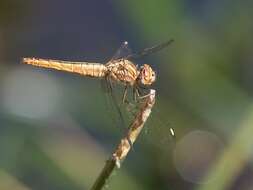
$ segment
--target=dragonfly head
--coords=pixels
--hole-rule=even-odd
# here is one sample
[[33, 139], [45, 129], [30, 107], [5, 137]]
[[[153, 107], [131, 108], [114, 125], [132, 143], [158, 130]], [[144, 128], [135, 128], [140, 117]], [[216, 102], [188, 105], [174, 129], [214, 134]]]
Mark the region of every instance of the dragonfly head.
[[156, 73], [154, 71], [149, 65], [145, 64], [142, 67], [141, 65], [140, 72], [138, 78], [141, 84], [144, 85], [151, 85], [156, 79]]

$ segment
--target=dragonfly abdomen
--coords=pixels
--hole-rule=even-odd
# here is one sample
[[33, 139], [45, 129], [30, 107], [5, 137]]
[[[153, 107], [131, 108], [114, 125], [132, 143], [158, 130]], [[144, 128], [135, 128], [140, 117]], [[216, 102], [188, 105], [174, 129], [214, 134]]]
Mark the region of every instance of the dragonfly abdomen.
[[43, 59], [31, 58], [25, 58], [23, 59], [23, 63], [24, 63], [40, 67], [52, 69], [69, 72], [73, 73], [77, 73], [81, 75], [93, 77], [105, 77], [107, 70], [107, 68], [102, 64], [97, 63], [79, 62], [72, 62], [56, 60]]

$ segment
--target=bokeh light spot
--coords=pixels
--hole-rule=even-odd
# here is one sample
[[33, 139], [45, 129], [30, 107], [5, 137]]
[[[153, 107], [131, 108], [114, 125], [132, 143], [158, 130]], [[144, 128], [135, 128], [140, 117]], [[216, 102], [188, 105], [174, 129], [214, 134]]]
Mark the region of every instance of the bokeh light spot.
[[174, 162], [178, 172], [186, 180], [195, 183], [206, 183], [212, 179], [203, 180], [208, 171], [216, 160], [220, 152], [223, 148], [223, 144], [217, 135], [213, 133], [205, 131], [196, 130], [191, 132], [183, 137], [177, 144], [175, 148], [174, 155]]
[[55, 80], [42, 73], [38, 71], [32, 71], [26, 68], [25, 70], [21, 69], [16, 69], [9, 72], [4, 78], [2, 86], [2, 103], [4, 108], [4, 112], [16, 115], [16, 116], [28, 118], [33, 119], [44, 118], [49, 116], [58, 110], [55, 109], [59, 108], [60, 89]]

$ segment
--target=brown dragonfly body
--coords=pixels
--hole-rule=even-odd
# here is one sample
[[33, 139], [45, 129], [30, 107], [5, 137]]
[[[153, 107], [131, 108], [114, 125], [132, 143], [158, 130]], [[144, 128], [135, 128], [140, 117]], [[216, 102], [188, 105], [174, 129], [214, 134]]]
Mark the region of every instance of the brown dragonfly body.
[[76, 62], [55, 60], [35, 58], [23, 58], [22, 63], [28, 64], [40, 67], [58, 70], [72, 73], [76, 73], [85, 76], [97, 78], [103, 78], [110, 81], [115, 81], [125, 85], [125, 90], [123, 100], [125, 99], [126, 94], [128, 86], [132, 86], [134, 90], [134, 95], [140, 96], [140, 90], [141, 86], [148, 86], [152, 84], [156, 79], [156, 75], [152, 68], [149, 65], [145, 64], [139, 67], [129, 59], [141, 57], [158, 51], [168, 46], [174, 40], [170, 40], [165, 42], [143, 50], [141, 52], [132, 54], [131, 53], [124, 56], [118, 56], [124, 51], [130, 52], [128, 46], [128, 42], [124, 42], [114, 57], [110, 61], [105, 64], [86, 62]]
[[111, 80], [122, 83], [126, 85], [134, 86], [135, 85], [151, 85], [155, 80], [155, 73], [149, 65], [145, 64], [139, 68], [132, 62], [126, 59], [121, 59], [109, 61], [108, 63], [104, 64], [97, 63], [81, 62], [74, 62], [55, 60], [44, 59], [30, 58], [24, 58], [23, 63], [46, 68], [75, 73], [85, 76], [93, 77], [98, 78], [103, 78], [107, 77]]
[[[56, 60], [35, 58], [23, 58], [22, 62], [31, 65], [39, 67], [74, 73], [89, 77], [104, 79], [108, 82], [107, 84], [111, 93], [112, 100], [114, 105], [118, 112], [120, 117], [121, 124], [124, 125], [124, 120], [121, 111], [120, 107], [117, 103], [116, 99], [112, 91], [112, 87], [111, 83], [112, 81], [120, 83], [125, 86], [125, 90], [123, 96], [122, 103], [130, 103], [126, 99], [127, 89], [130, 85], [133, 89], [133, 93], [135, 102], [137, 96], [143, 95], [144, 86], [150, 86], [156, 79], [156, 74], [153, 70], [149, 65], [145, 64], [139, 67], [130, 60], [144, 56], [158, 51], [168, 46], [173, 40], [168, 41], [143, 50], [137, 53], [132, 54], [128, 47], [128, 43], [124, 42], [120, 49], [116, 53], [112, 59], [105, 64], [88, 62], [77, 62]], [[123, 56], [120, 54], [125, 51], [130, 54]], [[174, 136], [174, 132], [172, 130], [171, 134]], [[141, 97], [145, 97], [145, 95]], [[130, 139], [129, 142], [131, 144]]]

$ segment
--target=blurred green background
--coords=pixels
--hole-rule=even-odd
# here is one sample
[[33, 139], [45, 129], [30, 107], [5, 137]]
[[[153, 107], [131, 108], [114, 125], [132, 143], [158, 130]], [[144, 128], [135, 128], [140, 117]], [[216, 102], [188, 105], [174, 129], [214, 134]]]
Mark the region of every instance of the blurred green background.
[[[157, 103], [145, 129], [120, 169], [116, 171], [107, 183], [106, 189], [123, 189], [200, 190], [248, 190], [253, 189], [253, 106], [252, 102], [253, 90], [253, 22], [253, 2], [249, 0], [240, 1], [232, 0], [206, 0], [202, 1], [192, 0], [141, 0], [137, 1], [109, 0], [51, 0], [0, 0], [0, 190], [69, 190], [89, 189], [122, 136], [122, 130], [115, 126], [108, 113], [104, 93], [101, 89], [99, 81], [65, 73], [32, 67], [20, 64], [21, 57], [36, 57], [80, 61], [105, 62], [109, 60], [123, 41], [127, 40], [134, 51], [174, 38], [175, 42], [168, 48], [156, 54], [137, 60], [137, 64], [149, 63], [158, 73], [157, 81], [153, 88], [157, 90]], [[169, 127], [175, 128], [176, 142], [172, 141], [169, 136]]]

